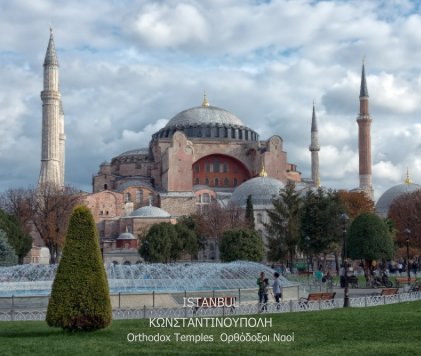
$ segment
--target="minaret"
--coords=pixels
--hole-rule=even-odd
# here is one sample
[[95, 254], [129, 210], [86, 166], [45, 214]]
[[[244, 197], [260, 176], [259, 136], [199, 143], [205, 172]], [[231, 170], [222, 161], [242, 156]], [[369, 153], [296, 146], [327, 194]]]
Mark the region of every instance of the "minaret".
[[64, 186], [64, 149], [64, 121], [61, 106], [61, 95], [59, 91], [59, 66], [56, 54], [52, 29], [50, 29], [50, 37], [43, 66], [44, 68], [44, 74], [43, 91], [41, 92], [42, 108], [42, 140], [41, 167], [38, 186], [50, 183], [59, 186]]
[[365, 74], [364, 61], [362, 65], [362, 70], [360, 92], [360, 112], [357, 121], [359, 129], [358, 143], [359, 147], [359, 179], [360, 181], [359, 188], [367, 194], [369, 198], [373, 199], [372, 174], [371, 144], [371, 124], [372, 120], [368, 111], [369, 98]]
[[311, 154], [311, 178], [315, 186], [318, 187], [320, 186], [319, 162], [318, 152], [320, 151], [320, 146], [318, 141], [318, 137], [317, 118], [316, 120], [314, 101], [313, 102], [312, 120], [311, 129], [311, 143], [309, 147]]

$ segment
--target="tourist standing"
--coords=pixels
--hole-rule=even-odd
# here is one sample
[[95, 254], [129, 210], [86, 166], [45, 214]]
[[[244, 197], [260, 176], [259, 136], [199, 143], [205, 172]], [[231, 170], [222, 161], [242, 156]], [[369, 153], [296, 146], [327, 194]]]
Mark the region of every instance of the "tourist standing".
[[264, 284], [265, 276], [264, 272], [261, 272], [259, 277], [257, 278], [258, 292], [259, 303], [261, 304], [263, 303], [264, 295]]
[[269, 290], [269, 282], [268, 278], [265, 278], [263, 282], [263, 288], [262, 293], [263, 291], [263, 302], [261, 311], [267, 311], [268, 296]]
[[275, 300], [277, 304], [277, 310], [281, 309], [280, 308], [280, 304], [281, 292], [281, 285], [279, 280], [279, 276], [280, 276], [278, 272], [275, 272], [274, 275], [274, 282], [272, 287]]

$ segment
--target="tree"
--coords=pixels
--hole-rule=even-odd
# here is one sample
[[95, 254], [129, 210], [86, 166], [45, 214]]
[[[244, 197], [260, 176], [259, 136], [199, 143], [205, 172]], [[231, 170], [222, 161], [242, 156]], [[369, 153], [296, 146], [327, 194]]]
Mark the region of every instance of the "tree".
[[366, 193], [361, 192], [344, 191], [342, 190], [337, 192], [339, 196], [341, 202], [348, 216], [352, 220], [359, 215], [365, 212], [374, 212], [374, 202], [368, 197]]
[[286, 257], [292, 266], [296, 251], [297, 246], [300, 236], [300, 217], [301, 199], [299, 195], [295, 190], [295, 183], [289, 181], [285, 187], [286, 188], [281, 189], [279, 196], [273, 199], [274, 210], [266, 210], [269, 218], [269, 223], [265, 225], [268, 234], [267, 238], [269, 251], [268, 256], [269, 260], [276, 261], [283, 259]]
[[53, 284], [48, 306], [46, 320], [49, 326], [60, 327], [67, 330], [94, 330], [107, 327], [111, 323], [112, 313], [107, 278], [102, 259], [99, 244], [99, 239], [94, 220], [90, 210], [85, 206], [77, 206], [71, 216], [62, 256]]
[[253, 206], [252, 199], [252, 195], [248, 195], [246, 203], [246, 207], [245, 218], [246, 223], [250, 229], [255, 229], [254, 209]]
[[200, 235], [205, 238], [211, 238], [220, 241], [224, 232], [224, 231], [236, 228], [248, 228], [244, 220], [244, 210], [241, 208], [232, 204], [228, 204], [228, 206], [224, 208], [220, 206], [218, 202], [212, 201], [203, 211], [198, 217], [198, 230]]
[[32, 248], [32, 237], [28, 234], [23, 231], [21, 225], [15, 216], [9, 214], [0, 209], [0, 229], [4, 230], [7, 236], [8, 242], [13, 248], [18, 258], [18, 263], [22, 264], [24, 258]]
[[379, 217], [373, 213], [364, 213], [355, 218], [355, 220], [351, 224], [347, 238], [348, 256], [354, 259], [364, 259], [366, 262], [366, 266], [371, 266], [373, 260], [384, 259], [391, 259], [394, 251], [393, 240], [388, 225]]
[[143, 240], [139, 250], [140, 255], [147, 261], [156, 263], [163, 262], [167, 263], [172, 258], [176, 257], [180, 252], [179, 250], [175, 251], [171, 251], [173, 243], [178, 239], [177, 233], [173, 224], [165, 222], [161, 223], [152, 225], [148, 232]]
[[330, 190], [326, 191], [320, 188], [316, 192], [308, 191], [304, 199], [301, 219], [302, 233], [301, 246], [305, 244], [305, 239], [308, 235], [309, 239], [309, 248], [311, 252], [316, 254], [332, 252], [337, 244], [342, 244], [341, 224], [339, 218], [344, 211], [338, 195], [335, 191]]
[[228, 230], [223, 233], [220, 246], [220, 256], [221, 260], [226, 262], [239, 260], [256, 261], [262, 261], [264, 254], [264, 247], [261, 238], [256, 231], [248, 229], [234, 229], [232, 230]]
[[393, 223], [395, 229], [396, 235], [395, 241], [397, 249], [397, 257], [402, 257], [406, 258], [406, 240], [407, 236], [404, 230], [408, 229], [411, 231], [409, 243], [410, 249], [410, 256], [419, 255], [421, 254], [421, 191], [415, 191], [415, 192], [404, 194], [393, 201], [389, 209], [388, 217]]
[[80, 202], [80, 193], [74, 188], [68, 186], [64, 187], [59, 187], [53, 184], [46, 184], [33, 191], [32, 198], [30, 201], [31, 215], [31, 220], [37, 232], [50, 252], [50, 264], [56, 264], [60, 256], [63, 245], [68, 223], [74, 207]]
[[197, 255], [199, 247], [196, 233], [192, 230], [185, 224], [181, 218], [180, 220], [175, 226], [178, 238], [181, 244], [181, 251], [188, 254], [192, 257]]
[[[197, 243], [192, 245], [198, 245], [196, 246], [186, 247], [186, 251], [193, 256], [197, 254], [199, 250], [203, 250], [206, 245], [206, 239], [201, 232], [199, 227], [201, 216], [196, 214], [192, 214], [194, 215], [184, 216], [180, 217], [177, 221], [177, 224], [182, 224], [186, 226], [194, 235]], [[197, 252], [194, 252], [196, 249], [197, 248]]]
[[13, 248], [8, 242], [7, 236], [5, 232], [6, 231], [4, 231], [0, 229], [0, 267], [11, 266], [15, 265], [18, 263], [18, 259]]
[[57, 262], [62, 249], [69, 219], [73, 209], [81, 200], [81, 194], [77, 189], [68, 186], [64, 187], [58, 187], [53, 184], [45, 184], [37, 188], [20, 189], [10, 189], [0, 195], [0, 207], [9, 214], [15, 217], [19, 223], [22, 231], [33, 236], [41, 238], [45, 245], [50, 250], [50, 263], [53, 264]]
[[337, 192], [330, 190], [327, 191], [319, 187], [315, 192], [311, 190], [306, 193], [303, 203], [301, 218], [301, 234], [300, 245], [301, 249], [311, 255], [327, 254], [333, 252], [335, 256], [337, 269], [338, 267], [338, 252], [340, 252], [343, 244], [342, 237], [342, 229], [339, 217], [345, 211], [338, 196]]

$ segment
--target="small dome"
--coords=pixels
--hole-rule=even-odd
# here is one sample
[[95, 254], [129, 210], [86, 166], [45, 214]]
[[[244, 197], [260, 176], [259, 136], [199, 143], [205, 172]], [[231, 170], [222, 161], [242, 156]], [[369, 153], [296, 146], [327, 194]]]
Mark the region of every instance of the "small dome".
[[284, 188], [284, 184], [280, 181], [274, 178], [268, 177], [256, 177], [245, 182], [235, 189], [233, 193], [231, 198], [231, 202], [239, 206], [244, 207], [246, 206], [247, 197], [252, 194], [252, 200], [254, 208], [263, 209], [272, 207], [272, 201], [274, 197], [279, 195], [280, 190]]
[[170, 128], [180, 126], [190, 126], [211, 125], [241, 126], [245, 126], [239, 118], [233, 114], [223, 109], [213, 106], [200, 106], [188, 109], [179, 113], [170, 120], [165, 127]]
[[136, 239], [132, 233], [128, 232], [125, 232], [121, 233], [117, 239], [118, 240], [136, 240]]
[[387, 217], [390, 207], [394, 200], [407, 193], [411, 193], [416, 191], [421, 190], [421, 185], [416, 184], [412, 183], [402, 183], [404, 184], [399, 184], [392, 187], [384, 192], [378, 200], [376, 206], [376, 210], [378, 214], [384, 217]]
[[172, 216], [169, 213], [162, 209], [157, 207], [151, 206], [145, 206], [138, 209], [137, 209], [130, 214], [131, 217], [155, 218], [168, 218]]

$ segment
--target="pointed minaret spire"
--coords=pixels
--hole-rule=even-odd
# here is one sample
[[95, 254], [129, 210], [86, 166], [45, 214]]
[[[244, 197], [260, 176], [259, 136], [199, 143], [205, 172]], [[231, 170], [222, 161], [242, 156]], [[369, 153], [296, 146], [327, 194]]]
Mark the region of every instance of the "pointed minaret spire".
[[361, 77], [360, 94], [360, 98], [363, 97], [369, 97], [368, 92], [366, 80], [365, 71], [365, 58], [364, 56], [362, 63], [362, 73]]
[[311, 177], [313, 182], [315, 186], [319, 187], [320, 185], [319, 161], [318, 153], [320, 150], [320, 146], [318, 142], [318, 134], [317, 121], [315, 111], [315, 105], [313, 99], [312, 121], [311, 126], [311, 143], [309, 147], [311, 154]]
[[50, 37], [48, 45], [44, 62], [44, 66], [51, 65], [59, 66], [59, 64], [57, 58], [55, 46], [54, 41], [53, 31], [51, 27], [50, 28]]
[[64, 131], [64, 117], [61, 102], [61, 95], [59, 89], [59, 68], [55, 47], [52, 29], [50, 27], [50, 37], [43, 66], [44, 66], [44, 80], [43, 91], [41, 92], [42, 108], [42, 140], [41, 167], [38, 185], [52, 184], [60, 187], [64, 187], [64, 142], [65, 138]]
[[372, 120], [369, 113], [369, 100], [366, 80], [365, 71], [365, 64], [363, 60], [362, 67], [360, 94], [359, 98], [360, 100], [360, 112], [357, 121], [359, 129], [358, 134], [359, 158], [359, 179], [360, 181], [359, 188], [367, 194], [369, 198], [373, 199], [372, 174], [371, 142], [371, 124]]

